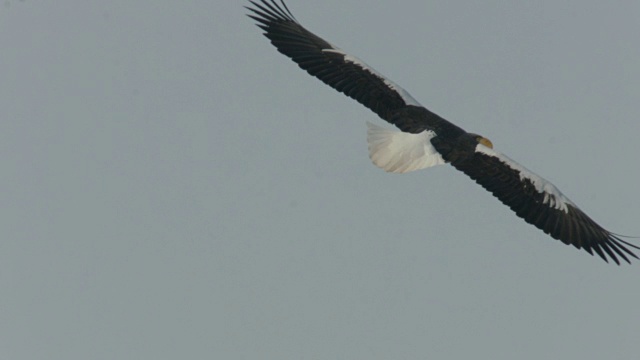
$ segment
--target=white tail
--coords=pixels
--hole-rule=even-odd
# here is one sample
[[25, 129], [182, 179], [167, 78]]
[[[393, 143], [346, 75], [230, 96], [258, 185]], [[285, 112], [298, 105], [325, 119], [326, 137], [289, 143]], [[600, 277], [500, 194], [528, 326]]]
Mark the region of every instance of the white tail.
[[399, 173], [404, 173], [446, 163], [432, 145], [430, 141], [436, 134], [432, 131], [425, 131], [418, 134], [407, 133], [399, 131], [390, 130], [367, 122], [368, 130], [367, 137], [369, 153], [370, 158], [375, 165], [388, 172]]

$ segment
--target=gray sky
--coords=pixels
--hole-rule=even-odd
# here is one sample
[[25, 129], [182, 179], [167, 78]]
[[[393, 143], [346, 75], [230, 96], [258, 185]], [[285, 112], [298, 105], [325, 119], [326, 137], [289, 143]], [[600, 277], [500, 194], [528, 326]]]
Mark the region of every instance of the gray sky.
[[[387, 174], [371, 164], [367, 155], [365, 120], [377, 121], [373, 113], [306, 74], [272, 47], [245, 15], [244, 1], [7, 1], [0, 8], [0, 185], [0, 359], [458, 359], [462, 358], [523, 359], [629, 358], [640, 351], [640, 264], [618, 267], [557, 242], [515, 216], [488, 193], [448, 165], [403, 175]], [[600, 224], [617, 233], [640, 235], [639, 151], [640, 47], [640, 1], [405, 1], [335, 0], [319, 2], [288, 0], [289, 7], [307, 28], [360, 58], [408, 90], [420, 103], [464, 128], [491, 138], [495, 147], [551, 181]]]

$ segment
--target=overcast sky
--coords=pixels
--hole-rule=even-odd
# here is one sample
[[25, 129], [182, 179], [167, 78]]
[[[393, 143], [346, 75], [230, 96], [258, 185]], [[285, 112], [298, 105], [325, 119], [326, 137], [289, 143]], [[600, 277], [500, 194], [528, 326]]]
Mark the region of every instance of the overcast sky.
[[[640, 352], [640, 263], [618, 267], [558, 242], [523, 221], [466, 176], [447, 165], [403, 175], [387, 174], [370, 163], [367, 153], [365, 120], [381, 122], [372, 112], [306, 74], [271, 46], [246, 16], [245, 1], [74, 1], [4, 0], [0, 10], [0, 359], [605, 359], [631, 359]], [[454, 1], [288, 0], [289, 7], [305, 27], [360, 58], [408, 90], [422, 104], [461, 127], [491, 139], [495, 148], [555, 183], [570, 198], [607, 229], [621, 234], [640, 235], [640, 142], [640, 1]]]

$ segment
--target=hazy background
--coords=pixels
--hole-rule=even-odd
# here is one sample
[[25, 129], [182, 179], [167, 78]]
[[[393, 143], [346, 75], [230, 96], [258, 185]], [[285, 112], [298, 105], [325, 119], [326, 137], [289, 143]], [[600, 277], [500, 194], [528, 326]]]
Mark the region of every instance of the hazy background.
[[[371, 164], [367, 155], [365, 120], [376, 120], [372, 112], [307, 75], [274, 49], [245, 15], [245, 1], [4, 1], [0, 12], [0, 359], [579, 359], [631, 359], [640, 352], [640, 263], [619, 267], [557, 242], [518, 218], [476, 184], [447, 165], [405, 175], [387, 174]], [[640, 117], [640, 1], [453, 1], [288, 0], [289, 7], [306, 27], [359, 57], [402, 86], [427, 107], [464, 128], [491, 138], [496, 148], [551, 180], [604, 227], [621, 234], [640, 235], [639, 151]]]

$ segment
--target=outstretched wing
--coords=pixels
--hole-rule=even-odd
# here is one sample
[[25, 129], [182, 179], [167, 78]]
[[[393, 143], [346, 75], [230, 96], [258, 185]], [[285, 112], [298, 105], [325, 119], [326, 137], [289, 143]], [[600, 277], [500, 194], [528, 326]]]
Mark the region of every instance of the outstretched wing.
[[299, 24], [283, 2], [281, 7], [275, 0], [260, 0], [262, 2], [250, 1], [255, 8], [246, 7], [255, 14], [247, 15], [258, 22], [258, 26], [266, 32], [264, 34], [279, 51], [290, 58], [302, 68], [328, 85], [354, 99], [373, 111], [381, 118], [391, 122], [393, 112], [408, 105], [421, 106], [409, 93], [391, 81], [357, 58], [344, 52], [340, 49], [312, 33]]
[[591, 254], [596, 253], [607, 262], [609, 257], [619, 264], [618, 256], [630, 263], [628, 256], [638, 258], [629, 248], [640, 249], [640, 248], [623, 240], [618, 236], [601, 227], [558, 190], [553, 184], [504, 155], [479, 143], [473, 155], [466, 159], [452, 162], [453, 166], [466, 174], [491, 193], [527, 222], [542, 230], [554, 238], [563, 242], [585, 250]]

